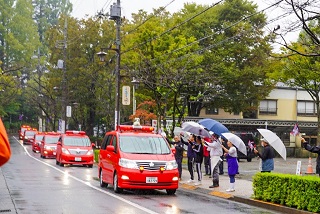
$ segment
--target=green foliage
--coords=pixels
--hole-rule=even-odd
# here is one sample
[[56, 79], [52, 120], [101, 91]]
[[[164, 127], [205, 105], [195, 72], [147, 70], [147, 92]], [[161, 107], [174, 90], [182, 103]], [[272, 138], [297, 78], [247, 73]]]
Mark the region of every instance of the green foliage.
[[320, 194], [319, 190], [320, 186], [320, 178], [313, 176], [303, 176], [282, 174], [270, 173], [257, 173], [253, 178], [253, 184], [254, 198], [256, 199], [274, 203], [296, 208], [301, 210], [305, 210], [313, 212], [320, 212], [320, 199], [319, 201]]

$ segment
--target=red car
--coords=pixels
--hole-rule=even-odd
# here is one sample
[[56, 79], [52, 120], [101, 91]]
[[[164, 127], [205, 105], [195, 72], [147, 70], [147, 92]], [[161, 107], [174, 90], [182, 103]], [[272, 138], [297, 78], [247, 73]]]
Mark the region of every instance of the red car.
[[33, 141], [34, 136], [37, 132], [37, 129], [33, 128], [27, 128], [24, 132], [23, 144], [32, 144], [32, 139]]
[[142, 126], [138, 125], [134, 126], [126, 125], [120, 125], [116, 131], [107, 132], [102, 143], [99, 156], [98, 173], [101, 188], [109, 185], [113, 185], [114, 191], [117, 193], [121, 192], [125, 189], [165, 189], [168, 195], [176, 194], [175, 193], [178, 186], [178, 173], [177, 164], [174, 157], [174, 149], [171, 149], [168, 143], [164, 137], [158, 134], [153, 133], [154, 128], [150, 126]]
[[34, 137], [31, 141], [32, 145], [32, 148], [33, 152], [38, 153], [40, 152], [41, 142], [45, 134], [44, 132], [40, 132], [36, 133]]
[[32, 128], [28, 125], [22, 125], [20, 128], [19, 133], [18, 131], [19, 135], [19, 139], [22, 140], [24, 139], [24, 131], [28, 128]]
[[65, 134], [62, 134], [57, 145], [57, 149], [56, 164], [62, 166], [65, 164], [78, 165], [82, 165], [87, 166], [91, 168], [93, 167], [94, 160], [94, 156], [92, 146], [94, 146], [95, 145], [91, 143], [89, 138], [84, 131], [72, 131], [68, 130]]
[[60, 135], [59, 133], [51, 132], [47, 132], [43, 137], [42, 142], [41, 140], [40, 152], [40, 156], [43, 158], [54, 158], [56, 157], [56, 153], [57, 143], [59, 139]]

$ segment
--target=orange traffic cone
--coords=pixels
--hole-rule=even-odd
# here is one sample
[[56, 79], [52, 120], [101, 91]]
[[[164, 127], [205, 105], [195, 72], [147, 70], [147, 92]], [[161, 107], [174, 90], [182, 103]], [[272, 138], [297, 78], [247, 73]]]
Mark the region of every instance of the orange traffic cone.
[[315, 174], [313, 171], [311, 157], [309, 157], [309, 161], [307, 170], [306, 174]]

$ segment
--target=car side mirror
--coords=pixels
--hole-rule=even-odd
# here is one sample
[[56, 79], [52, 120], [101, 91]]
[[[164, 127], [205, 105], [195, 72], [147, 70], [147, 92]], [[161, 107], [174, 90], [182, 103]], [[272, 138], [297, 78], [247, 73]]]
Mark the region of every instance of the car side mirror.
[[61, 146], [61, 142], [57, 142], [57, 147], [58, 145]]
[[107, 151], [112, 152], [116, 151], [115, 150], [113, 145], [108, 145], [107, 147]]
[[91, 146], [94, 147], [95, 147], [95, 143], [92, 143]]
[[176, 149], [175, 148], [171, 148], [172, 153], [175, 154], [176, 153]]

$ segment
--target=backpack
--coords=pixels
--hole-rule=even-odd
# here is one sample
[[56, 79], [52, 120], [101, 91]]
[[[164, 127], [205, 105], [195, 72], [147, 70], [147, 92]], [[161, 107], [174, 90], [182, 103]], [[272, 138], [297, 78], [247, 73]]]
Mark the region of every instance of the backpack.
[[6, 131], [1, 119], [0, 117], [0, 166], [4, 165], [10, 158], [11, 153], [10, 146]]

